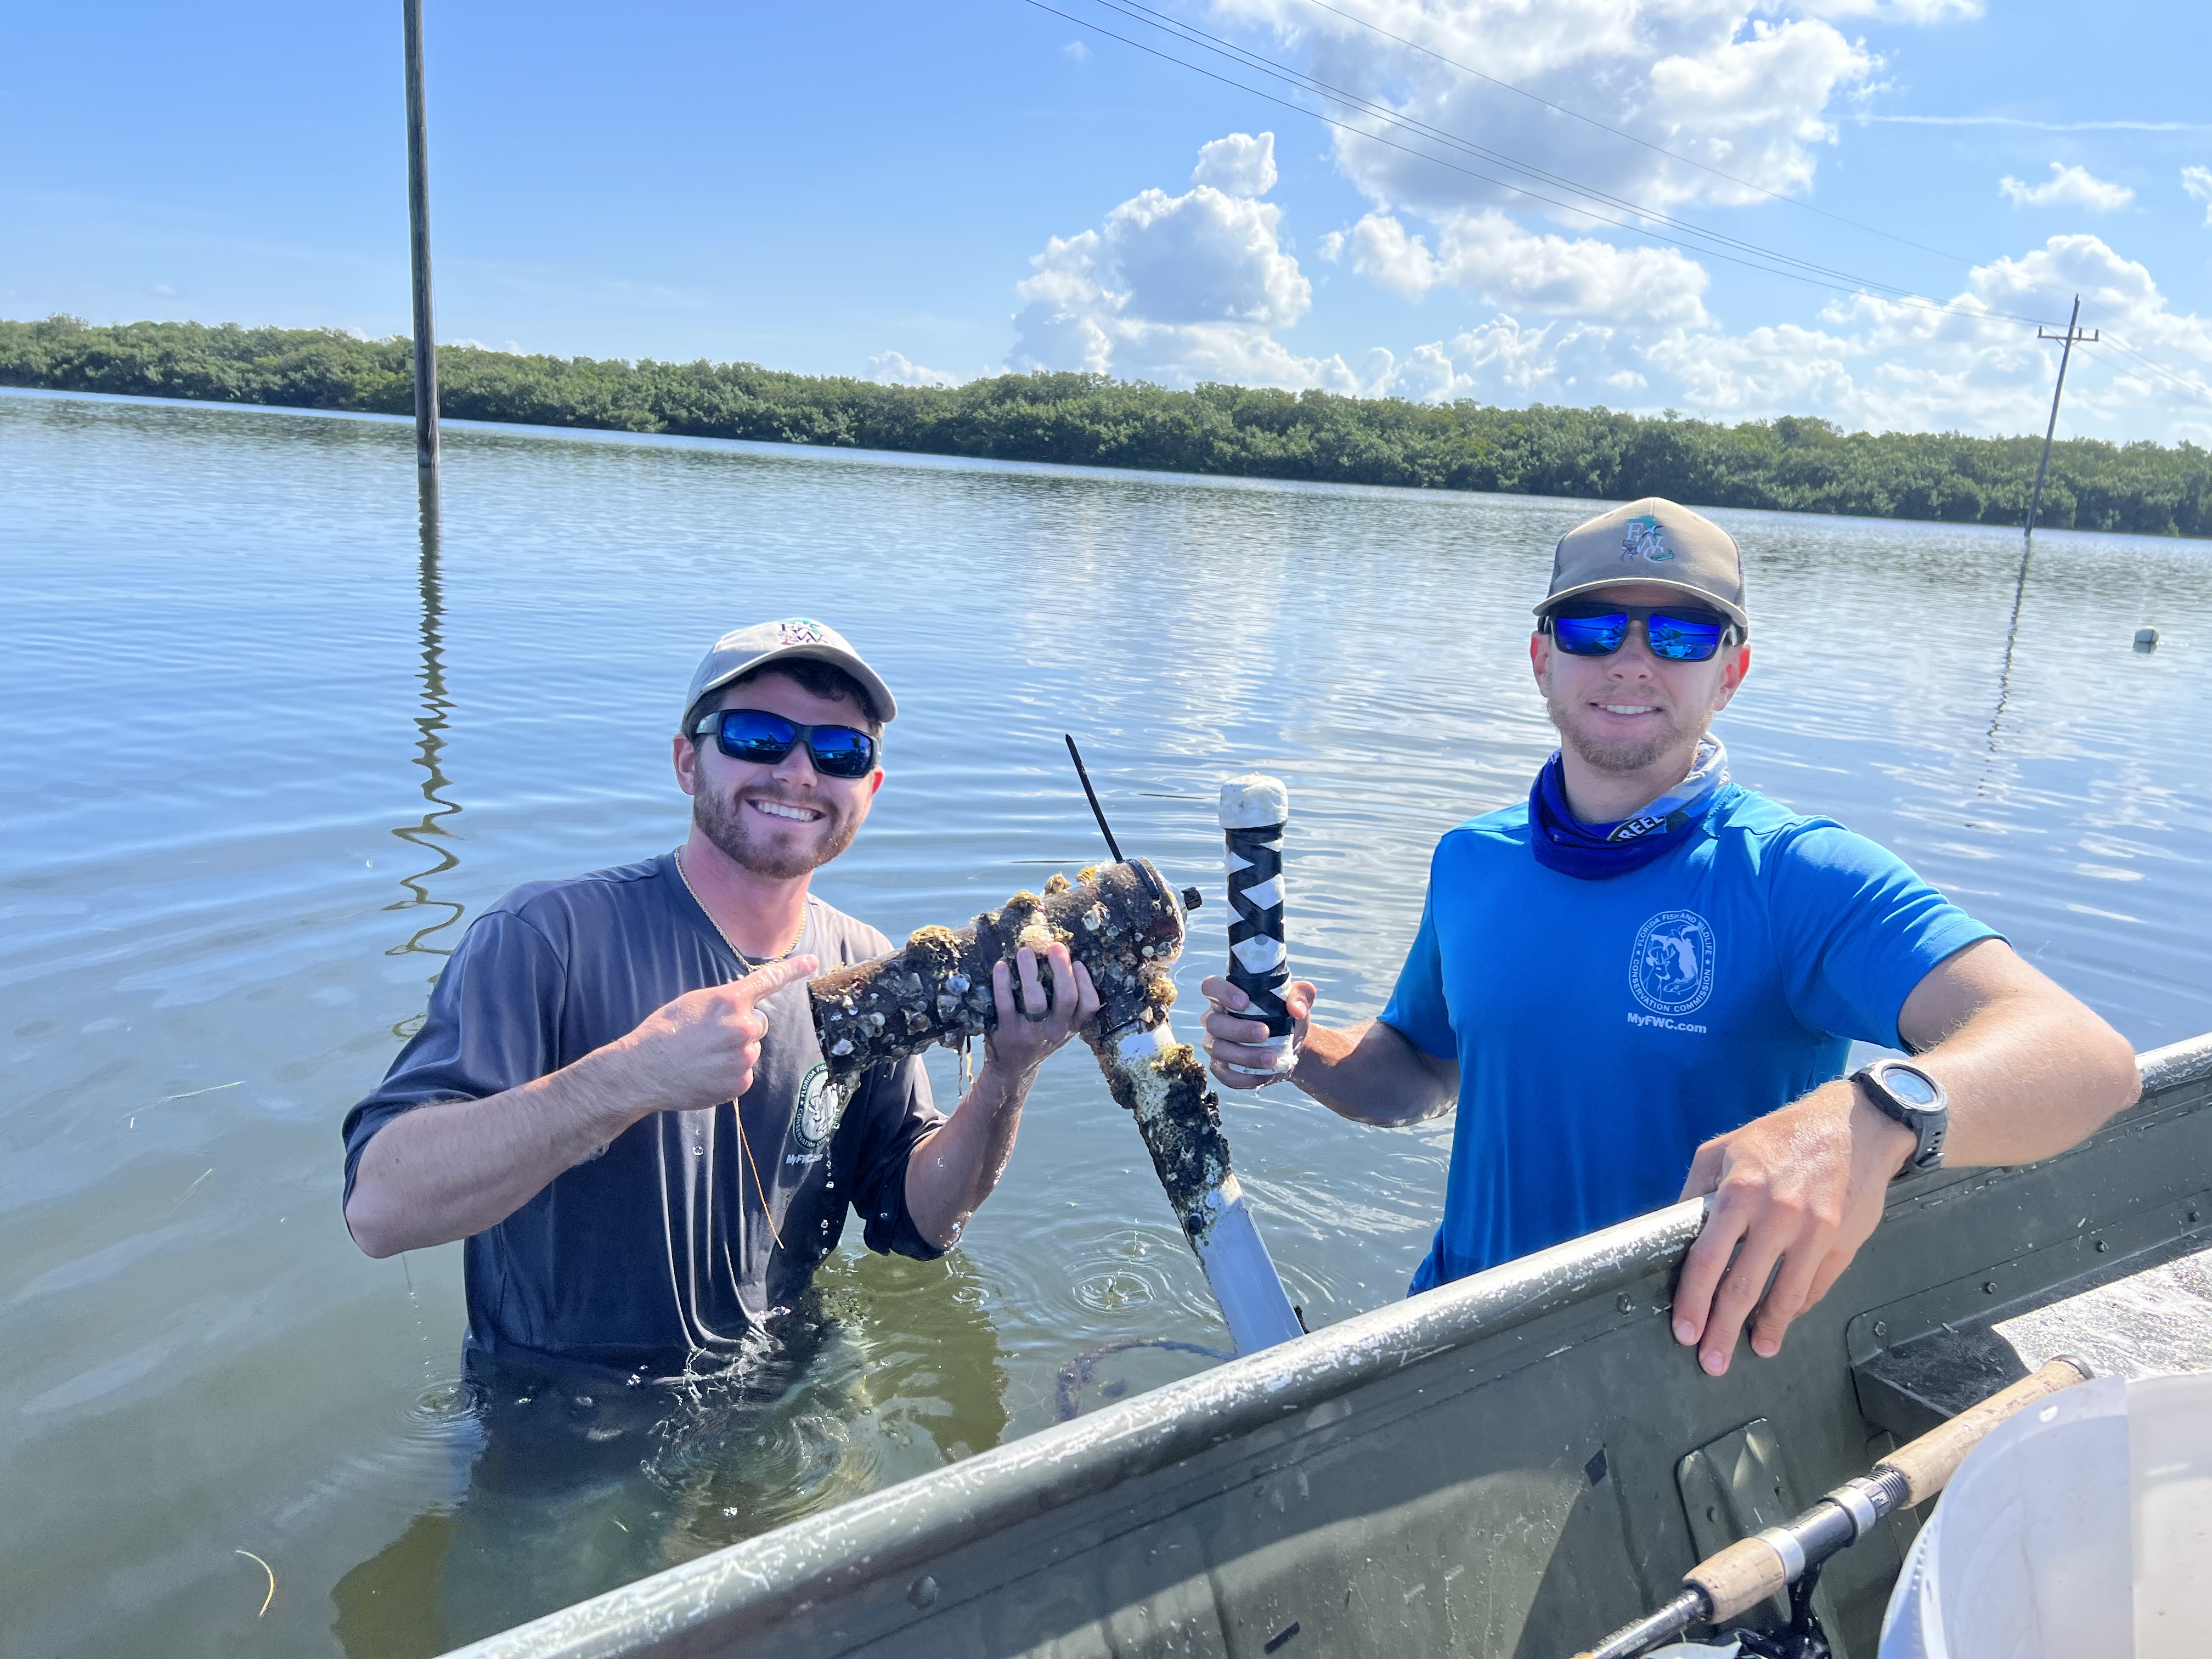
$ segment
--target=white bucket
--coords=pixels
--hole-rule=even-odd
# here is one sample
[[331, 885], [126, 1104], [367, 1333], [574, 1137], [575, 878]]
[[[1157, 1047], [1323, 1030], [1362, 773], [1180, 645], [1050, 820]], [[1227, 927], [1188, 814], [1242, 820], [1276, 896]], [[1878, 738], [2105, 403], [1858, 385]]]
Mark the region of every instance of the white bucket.
[[2142, 1379], [2095, 1378], [1999, 1425], [1964, 1462], [1916, 1540], [1887, 1606], [1880, 1659], [2201, 1659], [2212, 1650], [2212, 1375], [2187, 1375]]

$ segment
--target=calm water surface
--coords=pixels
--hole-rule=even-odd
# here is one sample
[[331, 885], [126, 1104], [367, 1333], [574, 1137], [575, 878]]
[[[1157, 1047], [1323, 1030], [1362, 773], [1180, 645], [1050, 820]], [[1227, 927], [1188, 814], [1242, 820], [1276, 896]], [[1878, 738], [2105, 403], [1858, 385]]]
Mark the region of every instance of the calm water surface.
[[[845, 630], [899, 691], [886, 787], [866, 832], [819, 890], [891, 934], [962, 916], [1098, 852], [1058, 734], [1083, 738], [1123, 842], [1221, 900], [1212, 797], [1222, 775], [1260, 766], [1291, 784], [1292, 947], [1338, 1018], [1378, 1010], [1417, 921], [1428, 851], [1453, 822], [1519, 798], [1552, 741], [1524, 665], [1528, 614], [1556, 537], [1592, 503], [1184, 479], [698, 442], [451, 428], [438, 538], [421, 533], [408, 428], [392, 422], [0, 394], [0, 574], [8, 622], [0, 726], [0, 1652], [29, 1655], [426, 1654], [1053, 1422], [1068, 1363], [1122, 1340], [1226, 1340], [1133, 1133], [1080, 1052], [1047, 1068], [1004, 1187], [941, 1263], [870, 1259], [851, 1241], [824, 1272], [798, 1382], [767, 1403], [707, 1386], [679, 1398], [536, 1398], [527, 1431], [487, 1425], [459, 1384], [459, 1250], [368, 1261], [339, 1221], [339, 1117], [387, 1066], [468, 917], [510, 886], [663, 851], [684, 833], [666, 738], [696, 657], [734, 623], [805, 612]], [[2206, 929], [2212, 922], [2212, 545], [2059, 533], [2043, 540], [2021, 587], [2016, 535], [1983, 530], [1723, 512], [1752, 556], [1757, 668], [1722, 726], [1739, 780], [1875, 835], [2146, 1048], [2212, 1028]], [[1399, 1297], [1437, 1216], [1449, 1128], [1364, 1130], [1282, 1093], [1225, 1108], [1238, 1167], [1293, 1295], [1318, 1323]], [[1109, 1353], [1076, 1391], [1085, 1408], [1212, 1362], [1148, 1346]], [[1212, 907], [1182, 976], [1186, 998], [1225, 950]]]

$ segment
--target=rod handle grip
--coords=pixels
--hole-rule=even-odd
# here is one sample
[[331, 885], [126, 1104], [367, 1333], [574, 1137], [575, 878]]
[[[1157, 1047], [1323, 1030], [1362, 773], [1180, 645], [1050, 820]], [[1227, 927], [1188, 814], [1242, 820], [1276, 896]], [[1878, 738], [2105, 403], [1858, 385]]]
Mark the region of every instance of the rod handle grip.
[[1907, 1486], [1906, 1504], [1916, 1506], [1941, 1492], [1964, 1459], [1993, 1428], [2016, 1412], [2087, 1380], [2091, 1370], [2081, 1361], [2063, 1357], [2052, 1359], [2041, 1368], [1886, 1456], [1876, 1466], [1876, 1472], [1891, 1471], [1903, 1477]]
[[1711, 1606], [1706, 1622], [1716, 1623], [1729, 1619], [1788, 1589], [1790, 1572], [1782, 1557], [1773, 1546], [1759, 1536], [1741, 1540], [1700, 1563], [1685, 1577], [1685, 1583], [1703, 1591]]

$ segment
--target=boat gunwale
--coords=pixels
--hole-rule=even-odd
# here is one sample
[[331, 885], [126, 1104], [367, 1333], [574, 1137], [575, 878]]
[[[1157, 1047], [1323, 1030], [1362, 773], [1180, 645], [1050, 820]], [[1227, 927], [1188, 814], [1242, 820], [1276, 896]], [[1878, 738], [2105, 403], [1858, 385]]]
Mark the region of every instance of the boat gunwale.
[[[963, 1546], [1255, 1432], [1418, 1363], [1504, 1334], [1571, 1304], [1632, 1284], [1674, 1262], [1698, 1233], [1707, 1201], [1693, 1198], [1373, 1310], [884, 1488], [459, 1649], [455, 1659], [606, 1659], [738, 1625], [754, 1635], [823, 1601], [902, 1574], [944, 1556], [952, 1538]], [[2143, 1102], [2212, 1079], [2212, 1032], [2139, 1054]], [[2001, 1171], [1959, 1170], [1899, 1182], [1890, 1203], [1907, 1203], [1940, 1186]], [[2140, 1121], [2140, 1106], [2118, 1116], [2063, 1158]]]

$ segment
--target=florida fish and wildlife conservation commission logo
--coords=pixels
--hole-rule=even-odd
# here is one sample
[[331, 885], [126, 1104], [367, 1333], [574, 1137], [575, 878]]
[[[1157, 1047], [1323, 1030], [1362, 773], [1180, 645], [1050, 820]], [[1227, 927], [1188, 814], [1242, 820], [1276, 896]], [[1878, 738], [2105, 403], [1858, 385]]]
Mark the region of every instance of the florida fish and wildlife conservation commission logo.
[[1706, 1003], [1713, 987], [1716, 953], [1715, 935], [1709, 923], [1693, 910], [1676, 909], [1660, 912], [1644, 923], [1635, 937], [1629, 967], [1629, 986], [1637, 1002], [1653, 1014], [1671, 1018], [1694, 1012]]
[[1643, 514], [1626, 520], [1620, 557], [1625, 562], [1640, 559], [1654, 562], [1673, 561], [1676, 554], [1665, 544], [1662, 527], [1656, 517]]
[[818, 1150], [832, 1138], [838, 1126], [847, 1103], [843, 1091], [830, 1080], [825, 1062], [817, 1062], [805, 1075], [799, 1087], [797, 1109], [793, 1121], [793, 1134], [800, 1147], [808, 1152]]

